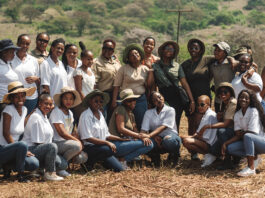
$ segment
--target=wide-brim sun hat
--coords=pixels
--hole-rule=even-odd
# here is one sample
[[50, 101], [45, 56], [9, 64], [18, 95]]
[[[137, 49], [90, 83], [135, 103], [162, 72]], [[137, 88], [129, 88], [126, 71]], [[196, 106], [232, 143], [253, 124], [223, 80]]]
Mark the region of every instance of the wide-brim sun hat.
[[205, 47], [204, 43], [200, 40], [195, 38], [193, 38], [189, 40], [187, 46], [188, 50], [189, 48], [189, 46], [193, 43], [198, 43], [200, 45], [201, 49], [201, 54], [202, 56], [205, 52]]
[[233, 88], [231, 83], [227, 82], [224, 82], [220, 83], [220, 84], [216, 91], [217, 97], [219, 97], [219, 93], [221, 88], [224, 87], [230, 90], [231, 96], [232, 97], [236, 98], [235, 97], [235, 95], [234, 88]]
[[79, 93], [74, 89], [70, 87], [63, 87], [61, 90], [61, 92], [57, 94], [55, 94], [53, 98], [54, 100], [55, 105], [59, 107], [61, 106], [61, 95], [65, 94], [66, 93], [70, 93], [74, 94], [75, 98], [73, 105], [72, 104], [71, 108], [75, 107], [81, 103], [82, 101]]
[[97, 95], [99, 95], [103, 97], [103, 104], [101, 105], [105, 106], [110, 100], [110, 98], [108, 94], [97, 89], [94, 90], [88, 94], [87, 95], [83, 100], [82, 103], [83, 106], [87, 108], [89, 107], [88, 100], [89, 102], [89, 99]]
[[4, 95], [3, 100], [2, 98], [2, 103], [6, 103], [8, 104], [12, 102], [10, 100], [9, 97], [11, 94], [21, 93], [25, 92], [26, 94], [26, 96], [32, 96], [36, 90], [36, 88], [34, 87], [28, 88], [24, 88], [23, 84], [22, 83], [18, 81], [13, 81], [15, 82], [11, 82], [8, 86], [8, 93]]
[[164, 49], [167, 45], [172, 45], [174, 48], [174, 56], [172, 57], [176, 58], [178, 56], [179, 50], [179, 45], [174, 41], [167, 41], [163, 43], [158, 49], [158, 54], [160, 58], [162, 58]]
[[21, 48], [16, 46], [15, 46], [11, 40], [9, 39], [2, 39], [4, 40], [0, 40], [0, 52], [10, 49], [14, 49], [17, 50]]
[[130, 51], [135, 50], [137, 50], [139, 53], [141, 57], [141, 62], [144, 58], [144, 51], [140, 45], [133, 43], [135, 44], [131, 44], [126, 47], [123, 52], [123, 62], [126, 64], [130, 63], [129, 62], [129, 55]]
[[117, 100], [117, 102], [122, 102], [129, 99], [136, 99], [140, 97], [140, 95], [134, 95], [134, 94], [132, 89], [125, 89], [121, 91], [120, 94], [120, 100]]

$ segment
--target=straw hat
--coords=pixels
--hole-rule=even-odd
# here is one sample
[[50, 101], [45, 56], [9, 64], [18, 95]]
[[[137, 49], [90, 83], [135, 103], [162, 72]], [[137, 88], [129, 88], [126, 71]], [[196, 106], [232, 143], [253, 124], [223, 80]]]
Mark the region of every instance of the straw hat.
[[109, 102], [110, 98], [108, 94], [97, 89], [94, 90], [88, 94], [87, 95], [83, 100], [82, 105], [87, 108], [89, 107], [88, 103], [89, 99], [93, 97], [94, 96], [99, 95], [103, 97], [103, 106], [104, 106]]
[[174, 41], [167, 41], [163, 43], [158, 49], [158, 52], [160, 59], [163, 55], [164, 49], [167, 45], [172, 45], [174, 48], [174, 58], [176, 58], [179, 52], [179, 45]]
[[141, 57], [141, 62], [144, 58], [144, 51], [141, 46], [138, 46], [140, 45], [133, 43], [135, 44], [131, 44], [126, 47], [123, 52], [123, 61], [126, 65], [127, 64], [129, 63], [128, 58], [129, 60], [129, 55], [130, 51], [135, 50], [137, 50], [139, 53]]
[[59, 107], [61, 106], [61, 95], [65, 93], [70, 93], [74, 94], [75, 98], [73, 105], [72, 104], [71, 108], [75, 107], [81, 103], [82, 102], [79, 94], [76, 90], [70, 87], [64, 87], [60, 90], [62, 91], [58, 94], [55, 94], [53, 98], [54, 100], [55, 105]]
[[220, 83], [220, 84], [216, 91], [217, 96], [219, 97], [219, 93], [221, 88], [224, 87], [230, 90], [231, 96], [234, 97], [235, 97], [235, 93], [231, 83], [227, 82], [224, 82]]
[[120, 98], [122, 99], [116, 101], [118, 102], [122, 102], [128, 99], [135, 99], [140, 97], [140, 95], [134, 95], [133, 90], [131, 89], [124, 89], [124, 90], [120, 92]]
[[22, 93], [25, 92], [26, 94], [26, 96], [32, 96], [36, 90], [36, 88], [34, 87], [28, 88], [24, 88], [23, 84], [22, 83], [18, 81], [13, 81], [15, 82], [11, 82], [8, 86], [8, 93], [4, 95], [2, 102], [2, 103], [6, 103], [8, 104], [12, 102], [9, 99], [9, 95], [18, 93]]

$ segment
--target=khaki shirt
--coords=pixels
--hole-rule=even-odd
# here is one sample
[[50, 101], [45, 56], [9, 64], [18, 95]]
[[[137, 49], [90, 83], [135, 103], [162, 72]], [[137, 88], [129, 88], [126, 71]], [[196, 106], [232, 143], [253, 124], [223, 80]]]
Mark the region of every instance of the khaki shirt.
[[30, 54], [36, 58], [37, 58], [39, 65], [41, 65], [41, 64], [44, 60], [48, 58], [49, 54], [49, 52], [47, 50], [42, 54], [39, 50], [35, 48], [36, 49], [32, 50]]
[[120, 68], [116, 76], [113, 87], [114, 86], [120, 86], [120, 91], [124, 90], [125, 89], [132, 89], [134, 94], [139, 95], [141, 95], [145, 93], [145, 83], [147, 79], [148, 75], [149, 68], [147, 66], [143, 65], [141, 65], [136, 68], [133, 67], [127, 64]]
[[121, 66], [119, 61], [118, 60], [114, 60], [112, 59], [108, 60], [101, 55], [101, 56], [95, 59], [94, 60], [94, 64], [92, 65], [92, 69], [94, 73], [96, 81], [96, 85], [99, 90], [104, 91], [109, 91], [113, 89], [113, 83], [116, 76], [117, 72]]

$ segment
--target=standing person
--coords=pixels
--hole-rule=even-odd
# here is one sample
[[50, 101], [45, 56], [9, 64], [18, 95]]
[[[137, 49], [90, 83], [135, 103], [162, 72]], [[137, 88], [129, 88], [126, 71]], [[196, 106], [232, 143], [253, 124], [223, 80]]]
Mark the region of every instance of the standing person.
[[142, 48], [136, 44], [130, 44], [124, 49], [123, 56], [123, 61], [126, 65], [120, 68], [117, 74], [114, 82], [114, 86], [112, 102], [111, 107], [113, 110], [117, 105], [116, 101], [119, 91], [123, 91], [123, 90], [128, 88], [132, 89], [135, 95], [142, 95], [137, 99], [135, 108], [133, 111], [136, 120], [137, 128], [140, 129], [145, 111], [147, 110], [147, 99], [145, 94], [146, 90], [150, 88], [152, 84], [151, 81], [148, 81], [149, 69], [147, 66], [141, 64], [141, 62], [144, 58], [144, 52]]
[[[116, 42], [111, 39], [107, 39], [103, 41], [102, 52], [100, 56], [94, 60], [94, 65], [93, 63], [92, 69], [95, 75], [95, 88], [96, 88], [109, 94], [109, 95], [112, 100], [113, 86], [114, 80], [116, 77], [117, 72], [121, 66], [121, 65], [117, 57], [114, 53], [115, 52]], [[110, 100], [110, 104], [106, 104], [108, 105], [104, 108], [104, 117], [108, 120], [110, 119], [111, 113], [110, 106], [112, 102]]]
[[73, 163], [82, 164], [86, 162], [87, 158], [86, 154], [83, 152], [81, 152], [83, 147], [81, 141], [78, 139], [77, 134], [74, 128], [74, 119], [73, 114], [70, 109], [80, 104], [81, 100], [79, 95], [77, 91], [69, 87], [62, 88], [60, 93], [54, 96], [54, 102], [56, 106], [51, 113], [49, 119], [52, 126], [54, 132], [53, 141], [57, 145], [58, 149], [58, 153], [65, 158], [69, 162], [71, 159]]
[[38, 88], [40, 84], [39, 71], [39, 65], [37, 59], [27, 53], [31, 42], [29, 35], [25, 34], [22, 34], [18, 37], [17, 42], [17, 46], [21, 48], [16, 52], [14, 58], [11, 63], [13, 69], [17, 74], [19, 78], [19, 80], [23, 85], [23, 86], [27, 88], [34, 87], [36, 88], [36, 90], [33, 95], [29, 96], [26, 97], [25, 105], [28, 111], [29, 115], [35, 108], [37, 104], [38, 98], [38, 94], [37, 87]]
[[239, 94], [238, 98], [238, 102], [234, 119], [234, 124], [235, 136], [230, 139], [223, 144], [222, 149], [222, 154], [228, 153], [232, 155], [243, 157], [247, 156], [248, 166], [236, 174], [239, 176], [250, 176], [256, 174], [256, 168], [258, 167], [260, 159], [258, 157], [259, 154], [265, 153], [265, 139], [264, 132], [265, 122], [264, 111], [254, 92], [247, 90], [242, 90]]
[[24, 132], [24, 126], [25, 120], [27, 113], [27, 108], [23, 105], [26, 99], [26, 95], [29, 96], [35, 93], [36, 87], [24, 88], [20, 82], [16, 81], [8, 84], [8, 92], [3, 98], [4, 103], [8, 104], [5, 108], [2, 113], [2, 118], [0, 124], [0, 152], [1, 160], [0, 164], [2, 164], [4, 168], [4, 175], [6, 178], [10, 177], [11, 168], [14, 167], [14, 170], [19, 171], [19, 181], [25, 181], [20, 172], [27, 171], [32, 171], [36, 170], [39, 166], [39, 162], [29, 150], [28, 152], [27, 145], [23, 142], [19, 142], [20, 137]]
[[190, 108], [189, 113], [193, 113], [195, 109], [195, 102], [188, 83], [185, 77], [185, 74], [182, 68], [174, 60], [177, 56], [179, 52], [179, 47], [177, 43], [173, 41], [168, 41], [159, 46], [158, 53], [160, 57], [160, 60], [153, 64], [153, 72], [152, 71], [155, 81], [156, 85], [168, 104], [175, 109], [176, 116], [176, 120], [177, 128], [179, 128], [181, 116], [183, 111], [183, 108], [180, 100], [180, 96], [176, 94], [176, 86], [179, 86], [179, 81], [183, 87], [186, 91], [190, 100]]
[[36, 37], [36, 47], [35, 49], [31, 51], [31, 55], [37, 58], [39, 64], [40, 66], [42, 62], [48, 58], [49, 54], [48, 50], [47, 52], [47, 48], [50, 38], [50, 37], [47, 33], [41, 32], [43, 33], [38, 33], [38, 35]]
[[53, 41], [50, 49], [49, 56], [41, 65], [40, 67], [41, 79], [41, 84], [43, 88], [44, 91], [48, 93], [53, 97], [55, 94], [60, 93], [61, 88], [67, 86], [67, 74], [63, 65], [63, 64], [59, 59], [59, 57], [63, 54], [64, 50], [65, 42], [62, 38], [60, 38]]
[[[38, 108], [30, 116], [25, 127], [24, 135], [22, 140], [26, 142], [29, 147], [29, 151], [33, 153], [40, 163], [40, 167], [44, 167], [45, 171], [44, 175], [44, 179], [54, 181], [64, 180], [62, 179], [64, 178], [59, 176], [67, 176], [66, 169], [68, 164], [66, 160], [62, 156], [57, 155], [58, 149], [56, 144], [52, 143], [53, 133], [53, 129], [48, 119], [47, 114], [49, 114], [53, 106], [53, 101], [51, 97], [47, 94], [40, 94], [39, 99]], [[58, 175], [55, 174], [57, 170]]]
[[142, 64], [147, 66], [148, 68], [152, 68], [152, 64], [159, 60], [159, 57], [156, 56], [152, 54], [153, 51], [155, 47], [156, 43], [155, 39], [153, 37], [149, 36], [150, 37], [146, 37], [143, 42], [144, 55], [144, 59], [142, 60]]
[[20, 48], [15, 46], [12, 41], [8, 39], [5, 39], [0, 41], [0, 102], [1, 100], [0, 107], [0, 114], [6, 105], [2, 101], [3, 97], [8, 91], [8, 84], [14, 81], [18, 81], [19, 80], [17, 75], [13, 70], [10, 64], [10, 61], [14, 58], [14, 54], [15, 50], [21, 49]]
[[74, 71], [83, 64], [82, 63], [78, 58], [77, 60], [78, 53], [78, 49], [76, 45], [74, 44], [67, 44], [65, 47], [64, 54], [63, 52], [62, 58], [62, 62], [64, 65], [65, 69], [67, 73], [67, 82], [68, 86], [74, 88], [72, 89], [76, 89], [74, 80], [73, 75]]

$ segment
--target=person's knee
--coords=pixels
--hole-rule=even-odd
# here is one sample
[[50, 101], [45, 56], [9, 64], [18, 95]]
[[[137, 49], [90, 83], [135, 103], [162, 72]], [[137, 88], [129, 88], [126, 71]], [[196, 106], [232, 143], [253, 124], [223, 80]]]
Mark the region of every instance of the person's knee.
[[58, 152], [58, 148], [56, 144], [54, 143], [49, 143], [48, 142], [47, 147], [49, 153], [57, 154]]
[[172, 151], [175, 150], [179, 149], [180, 145], [178, 141], [170, 135], [168, 135], [164, 137], [162, 142], [162, 146], [167, 149]]
[[252, 141], [253, 137], [252, 139], [253, 135], [254, 134], [249, 133], [245, 133], [247, 134], [244, 134], [243, 138], [244, 142], [247, 142]]
[[21, 141], [15, 143], [17, 144], [17, 149], [20, 151], [27, 151], [28, 150], [28, 146], [25, 142]]
[[31, 156], [33, 157], [27, 157], [25, 161], [25, 170], [29, 171], [33, 171], [37, 169], [38, 169], [40, 164], [39, 165], [39, 160], [35, 157]]

